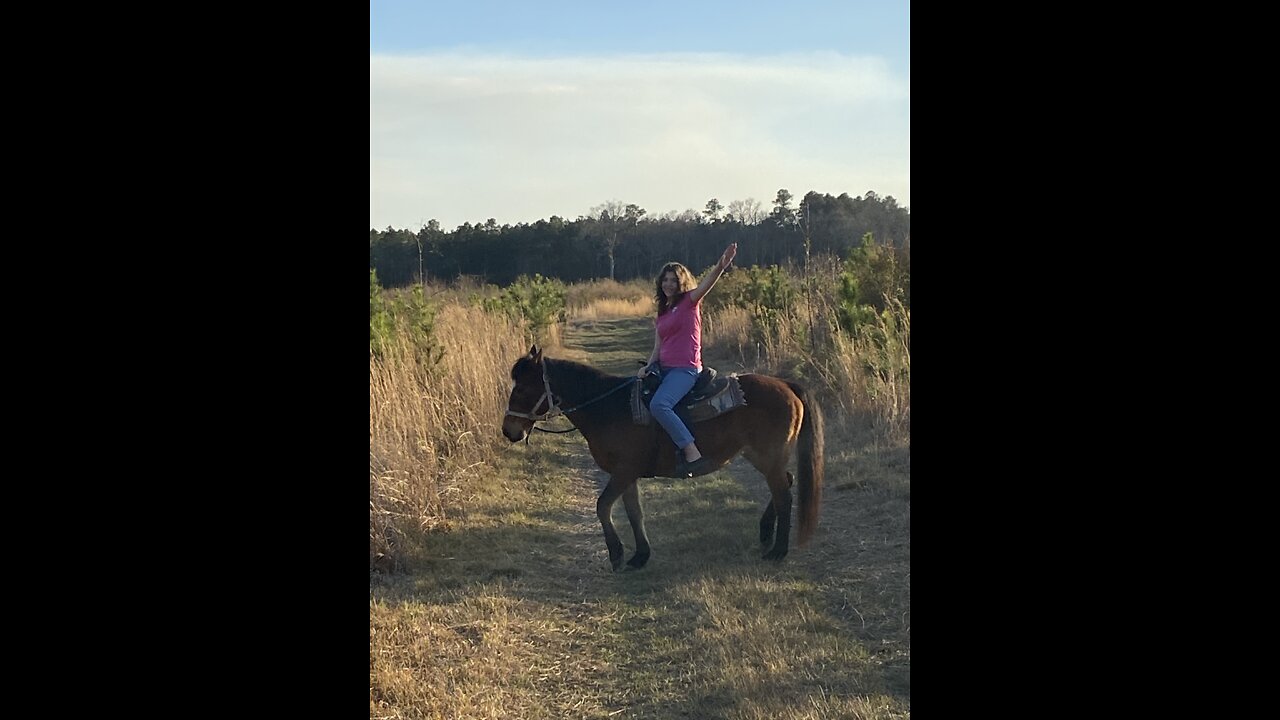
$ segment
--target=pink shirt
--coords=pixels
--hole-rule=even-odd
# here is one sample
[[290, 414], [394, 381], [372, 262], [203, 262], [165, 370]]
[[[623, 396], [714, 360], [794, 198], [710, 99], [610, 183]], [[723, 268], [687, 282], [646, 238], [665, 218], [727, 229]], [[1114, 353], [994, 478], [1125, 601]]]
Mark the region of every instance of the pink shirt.
[[700, 303], [690, 304], [687, 294], [679, 303], [657, 318], [655, 322], [660, 342], [658, 361], [664, 368], [693, 368], [701, 371], [701, 328]]

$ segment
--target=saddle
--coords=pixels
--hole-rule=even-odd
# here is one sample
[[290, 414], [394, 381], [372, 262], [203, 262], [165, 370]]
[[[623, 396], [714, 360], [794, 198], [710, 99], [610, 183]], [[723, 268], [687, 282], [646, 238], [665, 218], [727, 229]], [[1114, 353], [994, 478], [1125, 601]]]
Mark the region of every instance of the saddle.
[[[704, 366], [691, 389], [673, 408], [677, 415], [687, 425], [699, 423], [746, 404], [745, 399], [736, 374], [724, 375], [718, 374], [712, 367]], [[661, 382], [661, 376], [650, 372], [640, 383], [632, 384], [631, 403], [633, 422], [637, 425], [650, 425], [653, 421], [649, 405]]]

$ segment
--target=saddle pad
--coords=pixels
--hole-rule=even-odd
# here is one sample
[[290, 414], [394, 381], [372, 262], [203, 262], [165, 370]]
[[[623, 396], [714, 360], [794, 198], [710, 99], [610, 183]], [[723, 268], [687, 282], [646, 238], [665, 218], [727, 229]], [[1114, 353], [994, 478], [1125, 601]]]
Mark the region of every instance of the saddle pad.
[[[688, 395], [675, 408], [677, 414], [687, 425], [708, 420], [735, 408], [747, 404], [736, 375], [720, 375], [712, 386], [713, 394], [699, 399], [693, 402], [688, 402]], [[632, 385], [631, 396], [631, 407], [633, 423], [642, 426], [651, 424], [653, 420], [648, 405], [652, 395], [645, 393], [641, 383], [637, 383]]]

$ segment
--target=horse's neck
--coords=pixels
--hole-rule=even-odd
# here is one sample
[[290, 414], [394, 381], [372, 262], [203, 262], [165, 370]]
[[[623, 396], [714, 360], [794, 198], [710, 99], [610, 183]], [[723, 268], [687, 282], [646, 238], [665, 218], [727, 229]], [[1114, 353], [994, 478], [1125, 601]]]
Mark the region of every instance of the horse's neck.
[[573, 419], [585, 433], [597, 423], [593, 422], [604, 414], [609, 404], [618, 400], [614, 396], [622, 397], [625, 393], [621, 389], [606, 398], [602, 397], [617, 389], [618, 385], [625, 382], [627, 378], [594, 373], [588, 366], [578, 366], [567, 361], [550, 361], [548, 365], [548, 376], [552, 391], [559, 400], [562, 410], [575, 409], [585, 404], [590, 404], [576, 413]]
[[591, 372], [589, 366], [576, 365], [567, 361], [553, 361], [548, 362], [548, 377], [553, 393], [561, 399], [562, 404], [572, 406], [586, 402], [610, 390], [625, 379]]

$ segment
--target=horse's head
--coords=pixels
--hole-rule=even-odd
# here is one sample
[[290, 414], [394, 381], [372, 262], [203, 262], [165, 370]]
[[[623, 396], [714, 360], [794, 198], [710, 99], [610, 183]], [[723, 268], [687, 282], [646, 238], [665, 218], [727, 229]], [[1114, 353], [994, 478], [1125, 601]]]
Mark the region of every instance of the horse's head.
[[534, 422], [533, 417], [551, 410], [551, 399], [546, 396], [546, 386], [542, 351], [534, 344], [527, 355], [519, 359], [512, 367], [511, 377], [514, 382], [508, 402], [508, 413], [504, 417], [502, 429], [504, 435], [510, 442], [517, 442], [525, 438], [532, 429]]

